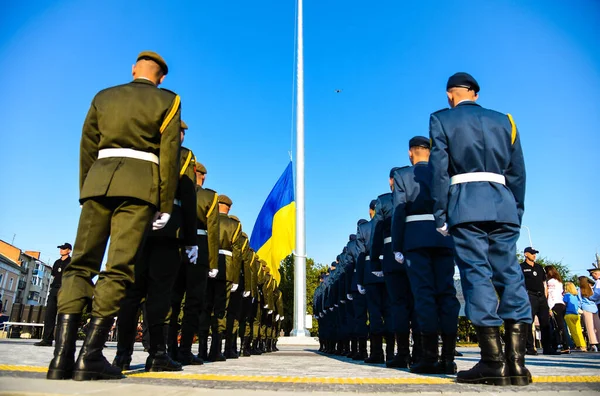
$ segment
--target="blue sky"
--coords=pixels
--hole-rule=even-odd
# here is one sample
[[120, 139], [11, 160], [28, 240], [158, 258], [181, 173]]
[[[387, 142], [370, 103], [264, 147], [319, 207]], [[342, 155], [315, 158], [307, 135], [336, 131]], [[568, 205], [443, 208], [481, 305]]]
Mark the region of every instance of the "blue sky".
[[[480, 105], [512, 114], [520, 130], [528, 174], [524, 224], [531, 229], [534, 246], [551, 259], [562, 260], [576, 273], [585, 273], [600, 245], [598, 160], [600, 113], [600, 4], [596, 1], [485, 1], [420, 2], [332, 0], [305, 0], [306, 188], [307, 254], [318, 262], [329, 263], [343, 247], [360, 217], [367, 217], [369, 200], [388, 191], [387, 177], [390, 167], [408, 164], [406, 141], [416, 134], [428, 135], [428, 114], [446, 106], [445, 82], [456, 71], [469, 71], [481, 83]], [[96, 2], [67, 1], [19, 2], [13, 0], [4, 5], [0, 18], [0, 114], [2, 118], [0, 153], [0, 238], [29, 250], [42, 250], [42, 260], [58, 258], [57, 244], [74, 240], [78, 216], [78, 150], [82, 123], [93, 95], [102, 88], [130, 81], [130, 67], [139, 51], [149, 49], [161, 53], [171, 68], [163, 86], [181, 94], [184, 119], [190, 127], [185, 143], [208, 168], [207, 186], [230, 196], [234, 202], [232, 212], [242, 220], [245, 231], [250, 232], [263, 202], [287, 164], [292, 120], [292, 85], [295, 1], [291, 0], [207, 2], [110, 1]], [[517, 243], [520, 250], [528, 245], [526, 232]]]

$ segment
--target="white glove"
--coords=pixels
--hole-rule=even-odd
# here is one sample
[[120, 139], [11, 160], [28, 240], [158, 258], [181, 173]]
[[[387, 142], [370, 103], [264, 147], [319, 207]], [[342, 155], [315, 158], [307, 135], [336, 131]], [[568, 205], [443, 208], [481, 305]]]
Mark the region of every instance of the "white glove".
[[334, 309], [335, 308], [331, 307], [329, 309], [332, 313]]
[[239, 285], [240, 284], [232, 284], [232, 286], [231, 291], [234, 292], [238, 289]]
[[273, 312], [273, 310], [269, 310], [268, 313], [268, 314], [272, 314]]
[[218, 269], [211, 269], [210, 271], [209, 269], [208, 276], [211, 278], [216, 278], [217, 275], [219, 271]]
[[268, 304], [267, 304], [262, 308], [267, 309], [268, 308]]
[[275, 320], [278, 321], [279, 321], [280, 317], [279, 313], [278, 315], [277, 313]]
[[347, 296], [346, 296], [349, 301], [353, 301], [353, 298], [351, 294], [347, 294]]
[[384, 276], [383, 271], [373, 271], [372, 274], [379, 278]]
[[365, 295], [366, 293], [366, 289], [361, 285], [357, 285], [358, 290], [361, 295]]
[[158, 230], [164, 228], [168, 222], [170, 218], [170, 214], [169, 213], [165, 213], [157, 212], [154, 217], [154, 220], [152, 225], [152, 229], [154, 230]]
[[246, 298], [250, 296], [251, 292], [249, 291], [244, 291], [243, 293], [243, 297]]
[[334, 307], [339, 307], [339, 305], [338, 304], [334, 304]]
[[322, 318], [324, 317], [323, 313], [319, 313], [319, 317]]
[[284, 316], [281, 316], [280, 319], [282, 322], [284, 320]]
[[189, 259], [190, 263], [195, 264], [196, 264], [198, 256], [198, 246], [186, 246], [186, 250], [185, 251]]
[[439, 228], [436, 228], [436, 232], [437, 231], [444, 236], [444, 237], [449, 236], [448, 228], [447, 223], [444, 223], [443, 227]]
[[402, 253], [400, 252], [394, 252], [394, 256], [396, 261], [401, 264], [405, 263], [404, 262], [404, 257]]
[[340, 303], [345, 304], [346, 302], [346, 300], [340, 300]]

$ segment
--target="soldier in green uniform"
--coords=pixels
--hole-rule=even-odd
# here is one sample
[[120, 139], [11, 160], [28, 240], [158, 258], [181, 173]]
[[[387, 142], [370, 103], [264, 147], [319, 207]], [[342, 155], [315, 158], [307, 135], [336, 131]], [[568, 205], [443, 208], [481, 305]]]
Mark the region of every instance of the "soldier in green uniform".
[[257, 261], [257, 256], [253, 249], [249, 245], [249, 240], [246, 233], [242, 233], [242, 237], [246, 236], [247, 244], [247, 249], [250, 254], [248, 255], [243, 249], [243, 279], [244, 289], [242, 303], [242, 309], [239, 332], [241, 340], [242, 351], [241, 355], [246, 357], [251, 356], [251, 345], [252, 321], [255, 315], [254, 306], [254, 281], [255, 275], [253, 269], [254, 266]]
[[[145, 314], [144, 321], [148, 326], [150, 340], [149, 355], [146, 361], [146, 371], [179, 371], [183, 368], [167, 354], [166, 337], [165, 331], [170, 308], [171, 294], [182, 260], [194, 266], [197, 260], [198, 252], [196, 237], [196, 176], [194, 168], [193, 154], [188, 148], [181, 147], [179, 179], [172, 216], [164, 228], [150, 232], [147, 242], [136, 265], [134, 284], [127, 288], [126, 294], [121, 303], [118, 319], [118, 339], [117, 354], [112, 364], [124, 370], [129, 370], [137, 326], [137, 316], [142, 302], [145, 298]], [[187, 125], [181, 121], [181, 142], [183, 142]], [[180, 247], [185, 247], [187, 254], [180, 255]]]
[[275, 352], [280, 351], [277, 347], [277, 343], [280, 332], [281, 326], [284, 319], [283, 302], [283, 295], [281, 290], [277, 289], [275, 296], [275, 322], [273, 328], [273, 332], [272, 351]]
[[[54, 357], [49, 366], [47, 378], [84, 380], [122, 378], [121, 370], [111, 365], [101, 353], [126, 289], [134, 280], [134, 269], [138, 252], [151, 225], [155, 230], [164, 227], [172, 214], [178, 181], [180, 138], [180, 98], [175, 93], [157, 88], [163, 81], [168, 72], [167, 64], [157, 53], [141, 52], [132, 68], [133, 82], [103, 90], [94, 97], [83, 126], [80, 150], [80, 201], [82, 207], [72, 261], [64, 271], [61, 289], [58, 296], [58, 319]], [[92, 315], [87, 335], [76, 363], [74, 358], [77, 333], [83, 308], [93, 296]], [[109, 238], [108, 256], [105, 269], [100, 271]], [[99, 278], [94, 286], [92, 280], [97, 274]]]
[[[205, 299], [206, 288], [208, 279], [208, 270], [218, 270], [219, 230], [218, 213], [217, 204], [218, 196], [215, 191], [203, 187], [207, 172], [206, 166], [194, 160], [196, 176], [197, 224], [197, 231], [198, 259], [196, 264], [185, 263], [180, 270], [174, 289], [171, 306], [172, 311], [169, 335], [169, 344], [171, 349], [178, 350], [176, 360], [185, 365], [199, 365], [204, 363], [201, 357], [193, 355], [191, 350], [194, 336], [198, 331], [200, 324], [200, 317]], [[178, 324], [179, 313], [182, 308], [183, 314], [181, 329], [181, 340], [177, 348]], [[201, 337], [199, 342], [203, 344], [205, 350], [207, 340]]]
[[261, 348], [263, 352], [272, 352], [271, 346], [272, 344], [272, 327], [274, 316], [273, 314], [274, 310], [274, 303], [275, 281], [269, 269], [266, 276], [267, 280], [263, 286], [263, 292], [265, 304], [263, 306], [263, 313], [261, 317], [261, 335], [263, 335], [263, 339], [261, 341]]
[[[241, 238], [242, 226], [240, 221], [235, 217], [230, 217], [229, 212], [231, 208], [232, 202], [227, 196], [220, 196], [219, 202], [220, 251], [220, 259], [224, 260], [226, 264], [226, 316], [218, 319], [218, 328], [221, 338], [225, 338], [225, 358], [238, 358], [237, 354], [231, 354], [231, 344], [233, 337], [233, 324], [238, 314], [241, 296], [238, 290], [240, 282], [240, 275], [242, 260], [242, 243]], [[230, 320], [231, 326], [227, 326]], [[219, 351], [221, 346], [219, 342]]]
[[260, 300], [259, 279], [259, 275], [262, 271], [261, 265], [261, 261], [257, 253], [255, 255], [251, 267], [251, 290], [250, 294], [251, 300], [251, 306], [247, 321], [247, 326], [244, 334], [245, 338], [244, 345], [244, 356], [253, 355], [259, 355], [262, 353], [258, 348], [258, 341], [260, 317]]
[[[234, 359], [239, 357], [237, 349], [237, 339], [240, 327], [240, 322], [242, 318], [243, 304], [249, 295], [251, 290], [246, 291], [246, 272], [251, 279], [251, 273], [249, 269], [253, 256], [253, 252], [249, 245], [249, 238], [245, 232], [241, 232], [238, 242], [241, 246], [241, 257], [239, 269], [234, 269], [234, 278], [237, 274], [238, 279], [233, 281], [237, 285], [237, 290], [231, 292], [227, 309], [226, 337], [225, 350], [225, 357]], [[234, 215], [229, 217], [239, 222], [239, 219]]]

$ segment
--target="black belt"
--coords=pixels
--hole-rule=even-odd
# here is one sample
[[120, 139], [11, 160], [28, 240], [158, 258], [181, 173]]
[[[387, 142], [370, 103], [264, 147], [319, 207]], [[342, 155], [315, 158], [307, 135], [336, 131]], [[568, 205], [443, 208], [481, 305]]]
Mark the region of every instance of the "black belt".
[[529, 291], [528, 289], [527, 293], [530, 295], [541, 297], [543, 296], [545, 297], [544, 293], [539, 291]]

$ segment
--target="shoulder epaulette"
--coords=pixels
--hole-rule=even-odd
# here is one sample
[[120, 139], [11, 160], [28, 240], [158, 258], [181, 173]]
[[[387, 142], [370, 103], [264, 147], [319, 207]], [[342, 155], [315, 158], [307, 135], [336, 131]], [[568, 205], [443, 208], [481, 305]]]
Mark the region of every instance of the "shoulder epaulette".
[[168, 89], [164, 88], [158, 88], [161, 89], [163, 91], [164, 91], [174, 94], [172, 95], [177, 95], [176, 93]]
[[204, 188], [203, 186], [204, 190], [212, 192], [216, 194], [218, 193], [214, 190], [209, 188]]
[[437, 114], [448, 110], [451, 108], [444, 108], [442, 109], [441, 109], [432, 113], [433, 114]]
[[385, 198], [390, 195], [392, 194], [390, 193], [385, 193], [383, 194], [382, 194], [378, 196], [378, 200], [381, 199]]

